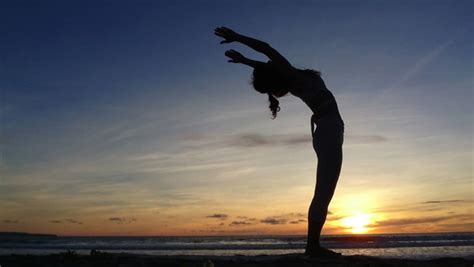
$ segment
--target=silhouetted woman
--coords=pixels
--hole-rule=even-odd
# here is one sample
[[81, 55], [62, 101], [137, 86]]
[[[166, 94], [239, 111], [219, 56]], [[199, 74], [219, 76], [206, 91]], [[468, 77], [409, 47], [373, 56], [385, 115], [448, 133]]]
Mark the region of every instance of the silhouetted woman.
[[308, 236], [305, 254], [311, 256], [319, 256], [334, 257], [340, 254], [322, 247], [319, 242], [321, 231], [327, 216], [329, 204], [333, 196], [340, 173], [342, 162], [342, 152], [344, 124], [339, 112], [334, 96], [326, 87], [318, 71], [307, 69], [302, 70], [294, 67], [277, 51], [268, 44], [259, 40], [239, 34], [230, 29], [223, 27], [215, 28], [215, 34], [225, 39], [221, 43], [239, 42], [267, 56], [270, 60], [266, 63], [248, 59], [235, 50], [226, 50], [225, 55], [231, 59], [227, 62], [244, 64], [253, 67], [253, 86], [255, 90], [263, 94], [268, 94], [270, 109], [275, 119], [280, 109], [277, 99], [289, 93], [302, 99], [313, 112], [311, 119], [311, 128], [313, 140], [313, 146], [318, 158], [316, 190], [308, 211]]

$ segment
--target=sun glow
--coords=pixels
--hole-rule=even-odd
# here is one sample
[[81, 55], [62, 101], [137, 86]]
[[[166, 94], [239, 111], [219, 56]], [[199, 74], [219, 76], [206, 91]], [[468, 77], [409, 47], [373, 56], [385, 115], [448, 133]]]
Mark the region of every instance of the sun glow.
[[361, 234], [366, 233], [370, 230], [367, 226], [371, 224], [372, 222], [371, 216], [367, 214], [358, 214], [353, 216], [347, 217], [345, 218], [340, 221], [342, 225], [346, 228], [350, 229], [351, 232], [357, 234]]

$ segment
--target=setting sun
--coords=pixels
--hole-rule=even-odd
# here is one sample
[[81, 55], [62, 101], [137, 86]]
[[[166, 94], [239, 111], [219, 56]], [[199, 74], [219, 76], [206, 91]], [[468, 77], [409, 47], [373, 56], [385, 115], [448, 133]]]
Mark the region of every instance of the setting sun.
[[368, 229], [370, 228], [366, 227], [372, 223], [371, 216], [367, 214], [358, 214], [353, 216], [347, 217], [341, 220], [342, 225], [347, 228], [353, 233], [358, 234], [366, 233], [370, 230]]

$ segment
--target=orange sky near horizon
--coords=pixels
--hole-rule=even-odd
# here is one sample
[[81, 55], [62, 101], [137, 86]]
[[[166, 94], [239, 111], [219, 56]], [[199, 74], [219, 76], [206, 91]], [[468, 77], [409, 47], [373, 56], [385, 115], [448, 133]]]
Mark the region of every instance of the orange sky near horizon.
[[224, 26], [267, 42], [298, 68], [309, 68], [321, 71], [325, 84], [335, 96], [345, 125], [343, 166], [323, 234], [353, 234], [474, 232], [473, 118], [473, 59], [474, 29], [472, 21], [473, 1], [250, 1], [0, 1], [0, 68], [0, 232], [22, 232], [67, 235], [173, 236], [206, 235], [306, 235], [307, 211], [315, 189], [317, 158], [313, 149], [309, 122], [313, 112], [299, 98], [289, 95], [279, 98], [281, 110], [275, 120], [271, 119], [267, 95], [260, 94], [251, 87], [252, 69], [240, 64], [226, 63], [225, 50], [234, 49], [253, 60], [268, 61], [266, 57], [239, 43], [219, 44], [221, 39], [214, 35], [215, 27]]

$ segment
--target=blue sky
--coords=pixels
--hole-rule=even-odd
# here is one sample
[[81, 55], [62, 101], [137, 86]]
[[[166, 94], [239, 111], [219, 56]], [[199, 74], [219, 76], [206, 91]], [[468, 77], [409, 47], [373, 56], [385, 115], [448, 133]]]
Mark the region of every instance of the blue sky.
[[[268, 230], [263, 223], [235, 228], [210, 224], [206, 216], [215, 213], [238, 217], [279, 217], [305, 212], [313, 191], [316, 161], [309, 137], [310, 110], [299, 100], [291, 96], [280, 99], [282, 110], [276, 120], [271, 120], [265, 97], [251, 89], [251, 68], [226, 62], [223, 52], [231, 47], [259, 61], [266, 59], [240, 44], [220, 45], [212, 29], [224, 26], [271, 43], [297, 67], [318, 69], [337, 99], [346, 125], [345, 158], [342, 176], [331, 210], [342, 216], [351, 216], [351, 210], [361, 209], [368, 213], [387, 207], [411, 207], [401, 213], [373, 215], [380, 222], [389, 218], [405, 219], [420, 211], [420, 202], [458, 200], [456, 207], [440, 205], [436, 210], [427, 212], [426, 219], [457, 213], [462, 216], [472, 203], [472, 142], [473, 4], [469, 1], [263, 1], [128, 1], [3, 1], [0, 5], [0, 56], [1, 173], [0, 188], [4, 221], [18, 221], [0, 224], [0, 230], [19, 230], [68, 234], [146, 234], [241, 233], [304, 233], [304, 225], [283, 225]], [[472, 221], [455, 223], [429, 224], [431, 231], [473, 230]], [[393, 228], [373, 228], [380, 232], [417, 230], [410, 225], [397, 225]], [[71, 228], [50, 221], [72, 219], [83, 222]], [[327, 231], [340, 232], [336, 221]], [[130, 223], [115, 225], [117, 216]], [[199, 227], [185, 224], [192, 219]], [[360, 203], [359, 207], [351, 207], [346, 203]]]

